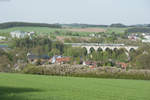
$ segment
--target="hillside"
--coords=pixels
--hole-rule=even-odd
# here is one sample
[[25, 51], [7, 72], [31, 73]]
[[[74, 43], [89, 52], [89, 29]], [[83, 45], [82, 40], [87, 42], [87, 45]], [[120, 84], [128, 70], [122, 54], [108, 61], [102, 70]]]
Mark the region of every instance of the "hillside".
[[134, 80], [124, 80], [106, 79], [86, 78], [69, 77], [53, 76], [46, 76], [34, 75], [14, 74], [10, 74], [0, 73], [0, 100], [150, 100], [150, 94], [149, 96], [150, 86], [150, 82], [148, 81]]
[[127, 33], [150, 33], [150, 28], [148, 27], [133, 27], [135, 28], [130, 28], [124, 31]]

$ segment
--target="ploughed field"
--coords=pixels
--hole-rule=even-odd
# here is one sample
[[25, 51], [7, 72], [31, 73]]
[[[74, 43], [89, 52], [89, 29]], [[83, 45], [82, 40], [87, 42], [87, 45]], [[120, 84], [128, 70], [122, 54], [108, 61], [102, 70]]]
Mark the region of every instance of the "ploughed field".
[[48, 76], [32, 75], [16, 74], [12, 74], [0, 73], [0, 100], [150, 100], [150, 81], [138, 80], [129, 80], [109, 79], [89, 78], [68, 77], [56, 76]]
[[67, 30], [75, 32], [105, 32], [106, 30], [102, 28], [74, 28], [72, 29], [67, 29]]

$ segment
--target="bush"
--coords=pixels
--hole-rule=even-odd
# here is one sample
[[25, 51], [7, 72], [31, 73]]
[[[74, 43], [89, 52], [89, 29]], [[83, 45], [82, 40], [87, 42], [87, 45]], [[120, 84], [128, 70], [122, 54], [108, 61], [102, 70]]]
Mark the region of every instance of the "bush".
[[86, 77], [103, 78], [107, 78], [124, 79], [135, 79], [150, 80], [150, 71], [144, 70], [128, 70], [130, 71], [123, 70], [119, 68], [111, 67], [102, 67], [94, 68], [92, 69], [86, 66], [80, 65], [74, 65], [64, 64], [66, 65], [52, 64], [54, 65], [40, 66], [42, 67], [38, 66], [38, 67], [32, 65], [28, 65], [23, 71], [24, 73], [46, 75], [54, 75], [69, 76], [82, 77]]
[[32, 74], [41, 74], [39, 75], [45, 74], [43, 72], [43, 68], [41, 67], [36, 66], [29, 64], [22, 70], [23, 73]]
[[11, 64], [12, 64], [7, 56], [3, 55], [4, 56], [0, 56], [0, 72], [11, 72], [12, 70]]

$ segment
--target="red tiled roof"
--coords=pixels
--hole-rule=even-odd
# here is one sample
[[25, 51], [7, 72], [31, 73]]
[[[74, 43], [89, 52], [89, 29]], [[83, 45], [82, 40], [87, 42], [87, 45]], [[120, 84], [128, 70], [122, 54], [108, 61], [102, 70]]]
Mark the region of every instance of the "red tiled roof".
[[56, 62], [60, 62], [58, 63], [63, 62], [69, 62], [71, 60], [70, 57], [65, 57], [61, 58], [57, 58], [56, 61]]
[[129, 65], [126, 63], [120, 62], [116, 64], [121, 65], [122, 68], [125, 68]]

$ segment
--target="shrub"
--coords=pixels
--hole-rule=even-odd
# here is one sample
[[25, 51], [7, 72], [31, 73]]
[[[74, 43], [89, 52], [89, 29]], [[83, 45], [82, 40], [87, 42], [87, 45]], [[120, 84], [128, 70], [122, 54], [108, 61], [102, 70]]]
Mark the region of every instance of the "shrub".
[[66, 64], [62, 65], [56, 64], [51, 65], [39, 66], [37, 67], [32, 65], [28, 65], [23, 71], [24, 73], [35, 74], [52, 75], [70, 76], [81, 77], [88, 77], [103, 78], [107, 78], [124, 79], [135, 79], [150, 80], [150, 71], [144, 70], [131, 70], [127, 71], [122, 69], [113, 67], [114, 68], [110, 67], [102, 67], [94, 68], [92, 69], [86, 66], [80, 65], [72, 65]]
[[22, 71], [23, 73], [32, 74], [45, 74], [43, 72], [43, 68], [38, 66], [33, 66], [35, 65], [28, 64]]

